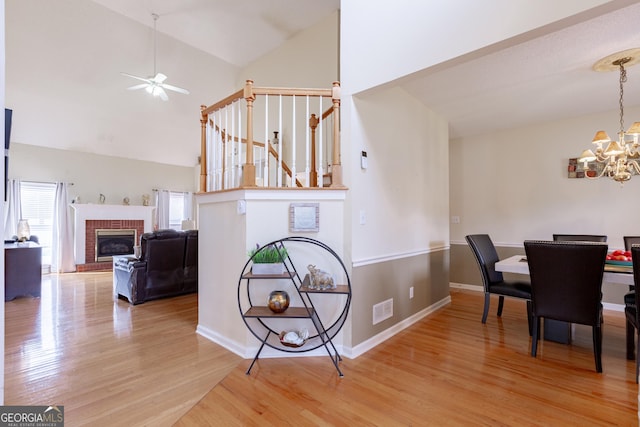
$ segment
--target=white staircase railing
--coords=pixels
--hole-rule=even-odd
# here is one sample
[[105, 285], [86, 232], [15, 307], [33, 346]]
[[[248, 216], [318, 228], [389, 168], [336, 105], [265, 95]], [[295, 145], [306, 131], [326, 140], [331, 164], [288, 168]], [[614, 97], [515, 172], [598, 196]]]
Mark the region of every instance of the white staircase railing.
[[343, 188], [340, 155], [339, 115], [340, 99], [340, 85], [335, 81], [330, 89], [261, 88], [253, 86], [253, 81], [247, 80], [245, 88], [210, 106], [201, 105], [201, 159], [200, 192], [220, 191], [234, 188], [277, 187], [314, 188], [321, 187]]

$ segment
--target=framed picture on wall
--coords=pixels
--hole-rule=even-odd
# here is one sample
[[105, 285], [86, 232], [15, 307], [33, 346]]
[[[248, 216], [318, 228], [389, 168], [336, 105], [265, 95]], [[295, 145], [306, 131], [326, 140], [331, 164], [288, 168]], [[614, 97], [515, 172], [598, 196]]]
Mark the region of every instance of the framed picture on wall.
[[319, 232], [319, 203], [290, 203], [289, 222], [289, 227], [291, 232]]

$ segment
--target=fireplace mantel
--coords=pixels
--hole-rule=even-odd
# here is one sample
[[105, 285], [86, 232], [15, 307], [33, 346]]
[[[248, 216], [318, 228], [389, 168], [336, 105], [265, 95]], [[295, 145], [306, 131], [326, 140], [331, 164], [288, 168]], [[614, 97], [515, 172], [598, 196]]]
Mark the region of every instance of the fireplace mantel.
[[86, 264], [85, 248], [86, 222], [88, 220], [144, 220], [144, 232], [151, 232], [153, 228], [153, 206], [147, 206], [88, 204], [70, 204], [75, 212], [74, 226], [75, 234], [75, 264]]

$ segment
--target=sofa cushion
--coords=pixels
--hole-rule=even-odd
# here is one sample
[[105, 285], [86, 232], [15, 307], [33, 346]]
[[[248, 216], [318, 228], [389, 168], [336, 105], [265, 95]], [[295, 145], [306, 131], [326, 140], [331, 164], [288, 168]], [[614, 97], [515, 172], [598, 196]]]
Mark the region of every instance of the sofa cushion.
[[186, 237], [185, 258], [184, 263], [184, 292], [196, 292], [198, 288], [198, 230], [190, 230], [185, 231]]

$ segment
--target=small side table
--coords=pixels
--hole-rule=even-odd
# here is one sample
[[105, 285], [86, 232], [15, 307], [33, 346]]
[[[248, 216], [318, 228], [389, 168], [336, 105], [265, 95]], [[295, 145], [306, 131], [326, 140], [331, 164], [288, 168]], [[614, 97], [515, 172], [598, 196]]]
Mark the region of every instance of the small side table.
[[38, 243], [30, 242], [12, 243], [4, 244], [5, 268], [5, 301], [9, 301], [21, 296], [27, 296], [40, 297], [41, 293], [42, 265], [42, 248]]

